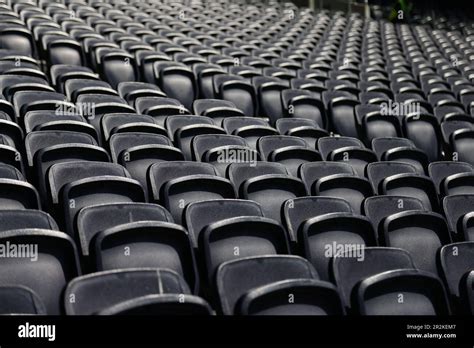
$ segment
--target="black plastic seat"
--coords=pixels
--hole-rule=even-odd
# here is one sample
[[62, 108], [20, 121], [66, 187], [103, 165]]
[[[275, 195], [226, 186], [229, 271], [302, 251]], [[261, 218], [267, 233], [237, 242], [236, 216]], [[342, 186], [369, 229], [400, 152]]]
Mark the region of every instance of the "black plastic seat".
[[2, 23], [0, 26], [0, 46], [4, 49], [12, 49], [21, 54], [32, 57], [35, 52], [34, 49], [35, 48], [31, 32], [26, 28], [18, 25], [14, 25], [7, 23]]
[[125, 168], [117, 164], [89, 161], [76, 161], [72, 162], [57, 163], [51, 166], [48, 173], [48, 189], [51, 199], [53, 208], [56, 210], [58, 215], [63, 217], [66, 230], [70, 235], [74, 235], [74, 223], [77, 213], [84, 207], [97, 204], [112, 203], [141, 202], [145, 202], [145, 197], [143, 189], [138, 181], [130, 179], [130, 175]]
[[315, 185], [317, 181], [327, 176], [338, 174], [357, 175], [353, 167], [346, 163], [336, 162], [315, 162], [313, 163], [308, 163], [301, 166], [299, 175], [305, 184], [309, 192], [313, 193], [314, 195]]
[[278, 79], [290, 81], [291, 79], [296, 77], [296, 71], [288, 69], [276, 67], [267, 67], [262, 69], [263, 75], [266, 76], [276, 78], [280, 78]]
[[145, 82], [150, 83], [155, 83], [155, 79], [154, 66], [156, 62], [167, 61], [171, 61], [171, 58], [165, 54], [161, 52], [157, 52], [156, 50], [139, 50], [135, 52], [137, 64], [142, 78]]
[[188, 109], [190, 110], [192, 106], [192, 102], [198, 97], [198, 90], [195, 78], [193, 72], [184, 65], [171, 62], [158, 62], [154, 64], [155, 74], [155, 78], [157, 79], [158, 85], [161, 89], [168, 97], [177, 99]]
[[315, 121], [320, 128], [327, 129], [327, 122], [324, 105], [321, 100], [314, 98], [308, 90], [308, 92], [300, 90], [290, 89], [286, 89], [281, 92], [283, 105], [286, 111], [286, 117], [309, 119]]
[[235, 75], [244, 77], [247, 81], [247, 82], [251, 82], [251, 78], [258, 76], [261, 76], [261, 71], [252, 67], [241, 65], [243, 66], [234, 66], [229, 68], [229, 72], [231, 75]]
[[301, 236], [302, 229], [306, 221], [326, 214], [337, 213], [344, 213], [348, 214], [352, 212], [352, 209], [347, 201], [339, 198], [327, 197], [301, 197], [286, 201], [283, 208], [284, 222], [289, 233], [290, 239], [293, 242], [297, 242]]
[[56, 64], [50, 68], [51, 81], [56, 90], [61, 93], [64, 92], [64, 85], [67, 80], [72, 79], [79, 79], [83, 78], [92, 79], [98, 79], [98, 75], [93, 72], [90, 68], [84, 66], [72, 65]]
[[[123, 224], [142, 221], [173, 222], [171, 215], [163, 208], [157, 205], [142, 203], [114, 203], [112, 204], [103, 204], [90, 206], [86, 207], [79, 212], [76, 221], [76, 227], [77, 235], [76, 237], [79, 242], [81, 250], [81, 256], [87, 258], [94, 253], [93, 245], [94, 237], [99, 233], [110, 228]], [[86, 262], [87, 267], [92, 267], [90, 263]]]
[[147, 115], [139, 115], [127, 113], [114, 113], [112, 114], [106, 114], [102, 117], [101, 122], [102, 135], [103, 135], [105, 141], [109, 140], [110, 136], [116, 133], [135, 132], [149, 133], [166, 136], [168, 135], [166, 130], [162, 127], [156, 124], [153, 118]]
[[[451, 137], [456, 131], [464, 129], [468, 129], [473, 130], [474, 128], [474, 120], [471, 116], [462, 114], [454, 116], [449, 120], [441, 123], [440, 127], [441, 129], [441, 133], [443, 140], [443, 144], [445, 149], [450, 150], [451, 141]], [[447, 151], [446, 157], [453, 154], [448, 153], [451, 151]]]
[[[316, 79], [316, 76], [324, 81], [325, 77], [320, 75], [317, 73], [313, 73], [310, 71], [305, 72], [303, 68], [298, 71], [298, 75], [302, 76], [301, 74], [309, 73], [309, 76], [305, 74], [306, 78], [293, 78], [291, 81], [291, 88], [294, 89], [310, 92], [310, 95], [314, 98], [321, 100], [322, 94], [326, 89], [322, 81]], [[312, 77], [311, 74], [314, 74], [315, 77]]]
[[379, 162], [371, 163], [367, 165], [367, 176], [371, 183], [375, 192], [382, 193], [382, 185], [385, 179], [393, 175], [402, 174], [417, 174], [416, 168], [412, 165], [402, 162], [389, 161], [385, 162]]
[[[108, 82], [101, 80], [95, 79], [88, 76], [79, 76], [76, 78], [71, 78], [66, 80], [63, 87], [64, 93], [70, 101], [77, 103], [80, 96], [83, 95], [102, 95], [116, 97], [115, 100], [108, 100], [111, 102], [116, 102], [126, 104], [124, 100], [119, 97], [117, 92]], [[76, 105], [80, 106], [79, 104]]]
[[440, 105], [434, 107], [434, 114], [438, 120], [447, 120], [453, 115], [461, 114], [465, 113], [465, 111], [461, 103], [455, 102], [450, 102], [448, 103], [444, 103]]
[[332, 259], [332, 268], [335, 282], [338, 288], [342, 300], [346, 308], [352, 312], [357, 311], [357, 297], [358, 289], [362, 281], [372, 276], [393, 270], [404, 269], [415, 269], [411, 256], [407, 251], [395, 248], [377, 247], [368, 247], [364, 249], [364, 259], [359, 259], [347, 253], [347, 257], [337, 257]]
[[34, 291], [27, 287], [19, 285], [5, 285], [0, 287], [0, 314], [5, 315], [45, 315], [47, 314], [44, 303]]
[[52, 217], [47, 213], [38, 210], [26, 209], [22, 210], [4, 210], [0, 211], [0, 232], [3, 232], [11, 230], [30, 229], [38, 229], [60, 231], [56, 223]]
[[49, 66], [52, 66], [57, 64], [74, 65], [80, 66], [84, 64], [83, 52], [80, 44], [76, 41], [66, 36], [54, 35], [47, 34], [43, 35], [42, 42], [43, 48], [45, 52], [46, 60]]
[[[359, 126], [362, 126], [362, 122], [364, 118], [368, 115], [372, 115], [373, 114], [375, 115], [382, 114], [382, 107], [381, 105], [373, 104], [360, 104], [355, 107], [355, 110], [356, 120]], [[385, 113], [382, 115], [389, 116], [394, 116], [389, 114], [385, 115]]]
[[474, 194], [474, 174], [467, 172], [463, 173], [454, 174], [450, 176], [445, 179], [441, 188], [441, 195], [445, 196], [461, 194]]
[[440, 159], [442, 142], [438, 122], [434, 116], [425, 114], [419, 115], [408, 115], [403, 118], [403, 127], [404, 133], [408, 139], [412, 140], [416, 147], [425, 152], [430, 162], [436, 161]]
[[239, 109], [236, 106], [233, 102], [227, 100], [213, 99], [196, 99], [193, 104], [193, 110], [196, 115], [200, 115], [210, 117], [218, 122], [227, 117], [245, 116], [243, 112]]
[[391, 100], [389, 95], [388, 94], [387, 96], [388, 90], [386, 94], [385, 91], [384, 87], [382, 87], [376, 88], [375, 85], [369, 85], [366, 90], [365, 92], [361, 92], [359, 96], [362, 105], [383, 105], [381, 104], [386, 103], [388, 104]]
[[191, 67], [195, 64], [199, 63], [203, 64], [207, 63], [207, 60], [203, 57], [197, 54], [183, 53], [176, 53], [175, 57], [174, 55], [174, 60], [180, 63], [182, 63]]
[[73, 240], [64, 233], [39, 229], [24, 229], [4, 232], [0, 234], [2, 244], [8, 243], [26, 245], [28, 254], [22, 258], [0, 258], [0, 280], [2, 284], [13, 284], [26, 287], [32, 290], [44, 304], [47, 314], [52, 315], [62, 314], [62, 295], [68, 281], [80, 274], [76, 250]]
[[318, 280], [318, 275], [310, 263], [301, 257], [293, 256], [269, 256], [267, 257], [253, 257], [230, 261], [219, 266], [216, 276], [217, 288], [220, 302], [221, 310], [224, 315], [230, 315], [240, 312], [240, 302], [249, 291], [281, 281], [299, 280], [303, 279]]
[[56, 111], [51, 111], [39, 110], [37, 111], [30, 111], [26, 113], [23, 120], [26, 133], [37, 131], [66, 131], [77, 132], [87, 134], [98, 140], [98, 134], [94, 127], [87, 123], [86, 119], [79, 113], [67, 112], [58, 114]]
[[57, 112], [59, 114], [61, 109], [64, 110], [75, 110], [75, 105], [66, 101], [66, 97], [60, 93], [45, 91], [30, 91], [26, 90], [17, 92], [13, 98], [13, 102], [17, 116], [20, 122], [27, 112], [38, 110], [49, 110]]
[[379, 188], [381, 188], [381, 194], [388, 195], [399, 195], [413, 197], [420, 199], [427, 210], [435, 211], [439, 211], [439, 204], [435, 186], [434, 185], [430, 178], [417, 174], [403, 173], [401, 174], [395, 174], [386, 178], [379, 184]]
[[[446, 222], [442, 216], [435, 213], [423, 211], [404, 211], [386, 217], [383, 224], [383, 234], [379, 236], [380, 244], [391, 247], [395, 247], [407, 250], [411, 255], [417, 269], [437, 274], [439, 271], [436, 259], [437, 255], [441, 246], [451, 242], [451, 237]], [[423, 249], [423, 253], [418, 252]]]
[[3, 111], [0, 111], [0, 118], [1, 120], [12, 121], [12, 119], [9, 114]]
[[253, 67], [253, 68], [261, 70], [262, 68], [271, 66], [271, 64], [265, 60], [263, 59], [258, 58], [254, 56], [249, 56], [251, 57], [243, 57], [242, 56], [241, 61], [243, 65]]
[[365, 140], [366, 144], [370, 144], [373, 139], [385, 137], [397, 137], [401, 136], [401, 129], [399, 120], [396, 116], [386, 115], [379, 113], [369, 113], [362, 118], [361, 131]]
[[193, 69], [199, 89], [200, 97], [208, 99], [214, 98], [215, 95], [213, 82], [214, 76], [219, 75], [225, 74], [225, 70], [221, 66], [214, 64], [197, 64], [193, 66]]
[[350, 174], [335, 174], [322, 177], [313, 184], [311, 191], [311, 193], [317, 196], [326, 196], [342, 198], [348, 201], [355, 214], [360, 214], [362, 209], [362, 204], [365, 198], [372, 196], [374, 194], [370, 182], [366, 179]]
[[3, 74], [0, 77], [0, 94], [2, 94], [7, 101], [12, 102], [15, 94], [21, 91], [41, 91], [54, 92], [54, 89], [50, 86], [45, 78], [41, 77], [33, 77], [29, 76], [12, 74], [13, 75]]
[[[443, 286], [439, 278], [428, 272], [423, 272], [416, 270], [394, 270], [374, 275], [363, 280], [358, 287], [357, 295], [357, 302], [360, 315], [450, 315], [450, 309]], [[402, 303], [399, 296], [403, 296], [403, 301]]]
[[100, 131], [100, 127], [101, 119], [104, 114], [117, 113], [135, 113], [135, 110], [126, 103], [123, 99], [118, 96], [114, 95], [90, 94], [81, 94], [76, 101], [79, 105], [82, 105], [88, 108], [92, 107], [90, 115], [87, 115], [87, 111], [82, 113], [88, 119], [89, 123], [95, 127], [97, 131]]
[[245, 139], [233, 135], [213, 134], [205, 134], [201, 135], [197, 135], [192, 139], [191, 144], [193, 159], [199, 162], [205, 162], [213, 164], [220, 176], [225, 177], [228, 166], [232, 163], [248, 163], [248, 165], [252, 165], [257, 161], [261, 159], [259, 153], [249, 147]]
[[[16, 116], [14, 108], [12, 104], [7, 100], [6, 100], [4, 96], [0, 93], [0, 111], [6, 120], [11, 120], [15, 119]], [[5, 118], [5, 114], [7, 117], [9, 118]]]
[[278, 135], [271, 136], [264, 136], [259, 139], [257, 143], [257, 146], [264, 159], [273, 162], [284, 164], [290, 174], [297, 177], [300, 166], [305, 163], [318, 161], [322, 160], [321, 155], [315, 150], [309, 147], [305, 140], [297, 137]]
[[342, 250], [352, 250], [354, 257], [363, 258], [364, 248], [367, 246], [372, 246], [376, 245], [376, 236], [370, 221], [368, 218], [350, 213], [334, 212], [310, 218], [305, 221], [300, 228], [299, 240], [302, 245], [304, 257], [312, 263], [322, 280], [329, 280], [329, 269], [331, 258], [338, 257]]
[[[240, 215], [236, 216], [221, 214], [222, 219], [215, 219], [205, 226], [199, 235], [199, 241], [200, 249], [203, 251], [209, 283], [212, 283], [216, 271], [220, 264], [230, 260], [243, 258], [247, 257], [282, 254], [288, 254], [289, 248], [286, 233], [280, 224], [273, 220], [259, 216], [252, 217]], [[214, 207], [218, 209], [226, 200], [218, 201], [214, 200], [195, 203], [193, 204], [205, 204], [210, 208]], [[191, 210], [191, 214], [196, 208], [190, 205], [186, 213]]]
[[190, 112], [182, 105], [180, 101], [172, 98], [158, 97], [138, 97], [135, 102], [135, 107], [139, 113], [148, 115], [153, 117], [158, 125], [164, 126], [166, 118], [171, 115], [179, 115], [190, 114]]
[[414, 93], [406, 92], [395, 94], [395, 102], [400, 103], [399, 109], [402, 111], [399, 116], [403, 116], [403, 117], [407, 116], [412, 112], [424, 114], [432, 114], [433, 112], [432, 106], [425, 99], [422, 90], [415, 89]]
[[0, 134], [0, 163], [6, 164], [14, 167], [22, 173], [24, 173], [23, 157], [20, 151], [14, 147], [12, 140]]
[[137, 81], [138, 77], [138, 71], [136, 65], [134, 55], [119, 49], [104, 47], [95, 50], [97, 68], [104, 80], [110, 83], [113, 88], [116, 88], [122, 82], [130, 82]]
[[386, 218], [394, 214], [405, 211], [418, 210], [426, 210], [420, 200], [416, 198], [404, 196], [374, 196], [365, 200], [364, 205], [364, 215], [368, 217], [372, 222], [375, 230], [380, 234], [383, 229], [383, 225]]
[[147, 180], [148, 170], [152, 164], [163, 161], [180, 161], [184, 160], [184, 156], [180, 150], [172, 146], [171, 141], [163, 135], [137, 132], [128, 132], [126, 133], [117, 133], [112, 135], [109, 141], [109, 145], [113, 161], [120, 164], [125, 167], [132, 177], [140, 182], [147, 195]]
[[193, 292], [197, 292], [199, 288], [199, 279], [192, 249], [187, 232], [181, 226], [169, 222], [147, 221], [137, 221], [118, 225], [104, 230], [95, 235], [93, 242], [93, 247], [97, 270], [108, 270], [126, 268], [140, 268], [144, 267], [155, 268], [166, 268], [174, 271], [184, 278]]
[[329, 156], [329, 160], [334, 161], [341, 161], [346, 162], [352, 166], [356, 172], [359, 177], [365, 177], [366, 169], [369, 164], [373, 162], [376, 162], [377, 158], [375, 154], [370, 150], [364, 148], [354, 147], [343, 147], [332, 151]]
[[[127, 269], [106, 271], [94, 273], [76, 278], [70, 281], [65, 291], [65, 310], [67, 315], [89, 315], [96, 314], [113, 306], [129, 300], [136, 299], [148, 295], [181, 294], [191, 294], [190, 289], [184, 280], [176, 273], [168, 269], [144, 268], [137, 269]], [[74, 301], [69, 300], [74, 297]]]
[[252, 200], [260, 204], [264, 213], [264, 216], [282, 222], [282, 209], [283, 205], [286, 200], [308, 195], [306, 189], [302, 181], [289, 175], [286, 168], [281, 164], [265, 162], [256, 162], [253, 166], [243, 163], [234, 163], [229, 166], [228, 171], [228, 176], [232, 182], [240, 198]]
[[470, 309], [471, 314], [473, 314], [474, 312], [474, 273], [472, 270], [467, 277], [465, 291], [466, 289], [466, 295], [468, 298]]
[[216, 222], [241, 217], [245, 217], [252, 221], [252, 220], [257, 221], [262, 220], [263, 214], [262, 210], [259, 204], [255, 202], [245, 200], [229, 199], [222, 200], [211, 200], [194, 202], [188, 205], [184, 213], [186, 225], [192, 243], [194, 248], [198, 248], [199, 243], [201, 240], [200, 234], [210, 225]]
[[436, 162], [430, 163], [428, 169], [430, 176], [434, 183], [437, 189], [438, 193], [448, 194], [463, 193], [469, 193], [467, 192], [460, 192], [464, 186], [458, 181], [461, 177], [454, 175], [465, 173], [473, 173], [473, 168], [470, 164], [462, 162], [454, 162], [446, 161], [444, 162]]
[[459, 314], [469, 314], [469, 295], [467, 291], [468, 279], [468, 275], [474, 268], [474, 242], [462, 242], [446, 245], [441, 249], [440, 254], [441, 265], [443, 277], [454, 304]]
[[0, 210], [33, 209], [41, 209], [40, 197], [35, 187], [27, 182], [22, 180], [12, 179], [0, 179]]
[[357, 137], [358, 135], [355, 112], [355, 108], [359, 103], [357, 100], [350, 97], [350, 94], [346, 95], [337, 92], [323, 92], [323, 99], [328, 101], [327, 108], [328, 106], [328, 117], [331, 128], [337, 133], [343, 136], [353, 137]]
[[201, 200], [235, 198], [235, 193], [234, 188], [229, 180], [217, 176], [216, 170], [211, 164], [205, 163], [175, 161], [173, 162], [162, 162], [153, 164], [149, 170], [150, 195], [154, 201], [159, 202], [169, 210], [177, 223], [182, 223], [184, 208], [190, 203]]
[[17, 149], [21, 151], [23, 148], [23, 132], [21, 128], [15, 123], [11, 121], [4, 120], [0, 120], [0, 136], [6, 141], [11, 144]]
[[222, 124], [223, 127], [229, 134], [238, 136], [244, 138], [252, 149], [257, 149], [257, 143], [258, 139], [264, 136], [271, 135], [277, 135], [278, 131], [270, 126], [267, 120], [262, 118], [252, 117], [232, 117], [223, 119]]
[[289, 87], [281, 79], [269, 77], [253, 77], [252, 82], [257, 91], [259, 108], [259, 114], [268, 117], [272, 125], [274, 125], [277, 119], [282, 118], [284, 115], [283, 107], [281, 97], [281, 92]]
[[343, 137], [325, 137], [318, 140], [318, 148], [324, 160], [330, 160], [331, 153], [335, 150], [342, 148], [361, 148], [361, 149], [365, 148], [364, 144], [357, 138], [341, 136]]
[[168, 131], [169, 136], [176, 146], [180, 148], [182, 151], [186, 160], [192, 160], [192, 150], [191, 146], [193, 138], [198, 135], [209, 134], [226, 134], [225, 130], [220, 127], [216, 126], [212, 119], [204, 116], [182, 115], [176, 115], [166, 119], [165, 125]]
[[102, 148], [97, 146], [96, 140], [91, 136], [87, 134], [70, 131], [48, 131], [47, 130], [28, 133], [25, 139], [25, 143], [27, 158], [27, 164], [33, 174], [42, 195], [46, 195], [46, 189], [45, 182], [49, 169], [53, 164], [77, 160], [92, 161], [99, 161], [108, 162], [110, 159], [108, 153]]
[[470, 90], [461, 90], [459, 94], [461, 103], [463, 104], [467, 112], [472, 115], [474, 114], [474, 92], [471, 88]]
[[472, 222], [470, 221], [474, 211], [474, 195], [467, 194], [465, 195], [460, 194], [458, 195], [450, 196], [443, 198], [443, 210], [447, 220], [451, 232], [455, 241], [473, 240], [474, 235], [473, 231], [470, 227]]
[[[250, 291], [242, 298], [240, 306], [239, 313], [243, 315], [271, 315], [269, 316], [283, 315], [287, 316], [292, 315], [343, 315], [344, 311], [337, 289], [330, 283], [314, 280], [305, 279], [307, 280], [294, 280], [275, 282], [268, 285], [262, 286]], [[293, 296], [297, 299], [293, 302], [288, 304], [288, 298]]]
[[118, 84], [117, 89], [121, 97], [128, 102], [129, 105], [133, 107], [135, 106], [135, 102], [138, 98], [147, 97], [166, 97], [165, 93], [160, 90], [155, 84], [142, 82], [122, 82]]
[[315, 121], [309, 119], [299, 118], [283, 118], [276, 121], [276, 127], [280, 133], [279, 134], [299, 137], [305, 140], [311, 148], [317, 148], [317, 142], [319, 138], [325, 137], [329, 135], [327, 131], [320, 128]]
[[427, 155], [421, 150], [417, 148], [411, 140], [404, 138], [377, 138], [372, 140], [372, 148], [381, 161], [395, 161], [410, 164], [416, 167], [419, 174], [423, 175], [427, 173], [427, 169], [429, 162]]
[[210, 306], [205, 300], [199, 297], [191, 295], [175, 294], [167, 294], [165, 295], [150, 295], [144, 296], [116, 304], [97, 313], [99, 315], [110, 315], [139, 316], [147, 315], [158, 316], [205, 316], [214, 314]]
[[13, 166], [4, 163], [0, 163], [0, 178], [5, 179], [21, 180], [23, 181], [25, 180], [23, 175], [18, 169]]
[[[11, 61], [7, 61], [0, 64], [0, 71], [5, 75], [12, 75], [30, 77], [36, 77], [42, 79], [46, 79], [47, 75], [39, 69], [37, 64], [32, 63], [28, 62], [20, 63], [16, 63]], [[22, 58], [17, 58], [20, 60]]]
[[451, 138], [451, 146], [453, 153], [457, 153], [457, 160], [459, 161], [466, 162], [474, 166], [474, 158], [473, 154], [474, 144], [474, 131], [469, 129], [462, 129], [452, 133]]
[[239, 76], [225, 75], [220, 74], [213, 77], [213, 82], [215, 91], [215, 95], [217, 98], [232, 102], [238, 109], [242, 111], [245, 116], [256, 116], [258, 112], [257, 96], [253, 85], [246, 81], [243, 77]]

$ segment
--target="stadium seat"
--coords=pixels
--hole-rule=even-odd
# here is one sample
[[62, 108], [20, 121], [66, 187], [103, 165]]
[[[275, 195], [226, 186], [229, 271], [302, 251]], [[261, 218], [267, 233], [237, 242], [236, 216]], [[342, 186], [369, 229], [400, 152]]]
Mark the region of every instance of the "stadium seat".
[[404, 250], [396, 248], [376, 247], [368, 247], [364, 249], [364, 256], [362, 260], [353, 255], [347, 255], [350, 257], [337, 257], [332, 259], [332, 268], [335, 282], [339, 290], [343, 303], [350, 313], [357, 312], [357, 293], [362, 281], [375, 275], [394, 270], [403, 269], [416, 269], [408, 252]]
[[135, 268], [149, 267], [154, 268], [168, 268], [176, 272], [185, 279], [190, 288], [196, 293], [199, 288], [199, 278], [193, 252], [188, 235], [182, 227], [173, 223], [154, 221], [140, 221], [120, 224], [100, 232], [94, 237], [93, 248], [97, 271], [118, 269], [130, 267]]
[[[445, 220], [442, 216], [432, 212], [416, 211], [406, 211], [394, 214], [385, 218], [383, 225], [383, 230], [379, 238], [381, 244], [386, 246], [400, 248], [409, 251], [413, 259], [416, 268], [435, 274], [439, 274], [439, 268], [436, 260], [436, 256], [441, 246], [451, 242], [451, 237]], [[419, 253], [420, 248], [423, 248], [423, 254]]]
[[473, 241], [474, 236], [471, 227], [472, 221], [472, 212], [474, 212], [474, 195], [460, 195], [451, 196], [443, 198], [443, 210], [447, 220], [450, 230], [455, 241]]
[[281, 163], [286, 167], [290, 174], [296, 177], [302, 164], [305, 163], [320, 161], [322, 160], [321, 155], [315, 150], [310, 148], [304, 140], [298, 137], [278, 135], [261, 137], [257, 143], [257, 146], [263, 158], [268, 161]]
[[0, 315], [140, 315], [435, 315], [474, 313], [474, 274], [469, 255], [474, 236], [474, 27], [470, 12], [450, 3], [435, 7], [417, 2], [398, 19], [384, 1], [342, 7], [327, 3], [306, 7], [301, 1], [259, 0], [180, 1], [92, 0], [3, 0], [0, 8], [0, 240], [31, 241], [39, 246], [39, 262], [9, 258], [0, 258]]
[[21, 285], [5, 285], [0, 287], [0, 313], [3, 315], [46, 315], [47, 313], [43, 302], [35, 292], [29, 288]]
[[198, 135], [193, 138], [191, 144], [193, 160], [200, 162], [205, 162], [213, 164], [220, 176], [225, 177], [228, 166], [232, 163], [248, 163], [248, 165], [252, 165], [261, 158], [260, 154], [255, 150], [251, 149], [243, 138], [233, 135], [209, 134], [201, 134], [203, 135]]
[[257, 149], [257, 142], [261, 137], [269, 135], [278, 135], [278, 131], [270, 126], [268, 122], [264, 118], [250, 117], [232, 117], [223, 119], [222, 123], [222, 127], [230, 134], [239, 136], [245, 139], [249, 145], [253, 149]]
[[[300, 257], [292, 256], [268, 256], [264, 257], [251, 257], [227, 262], [219, 266], [217, 272], [216, 279], [222, 313], [228, 315], [239, 313], [247, 307], [241, 307], [251, 290], [259, 288], [266, 285], [276, 284], [276, 282], [306, 279], [311, 280], [318, 280], [318, 276], [316, 272], [308, 262]], [[251, 298], [251, 302], [256, 301], [254, 294]], [[280, 297], [275, 295], [274, 303], [277, 304], [276, 300]], [[267, 294], [266, 290], [262, 295]]]
[[202, 200], [228, 198], [235, 198], [235, 192], [234, 188], [229, 180], [218, 176], [215, 168], [211, 164], [194, 162], [172, 161], [174, 162], [162, 162], [153, 164], [148, 171], [150, 187], [150, 194], [153, 201], [159, 202], [170, 211], [174, 219], [178, 223], [182, 222], [184, 209], [189, 203]]
[[462, 242], [460, 243], [455, 243], [444, 246], [440, 251], [440, 258], [443, 277], [448, 291], [452, 297], [454, 306], [458, 312], [466, 314], [469, 313], [468, 306], [469, 308], [468, 275], [472, 270], [474, 266], [472, 257], [474, 250], [474, 243], [470, 242]]
[[149, 295], [122, 302], [98, 312], [99, 315], [110, 315], [141, 316], [145, 315], [160, 316], [189, 316], [194, 315], [198, 316], [213, 315], [212, 307], [203, 299], [197, 296], [178, 294], [180, 295], [170, 294], [167, 295]]
[[229, 166], [228, 171], [228, 176], [235, 188], [240, 198], [256, 201], [261, 204], [265, 216], [280, 222], [282, 221], [282, 206], [286, 200], [307, 195], [307, 191], [302, 181], [289, 175], [286, 168], [282, 164], [273, 163], [257, 162], [253, 166], [243, 163], [234, 163]]
[[90, 205], [108, 203], [137, 202], [144, 202], [145, 198], [144, 191], [139, 182], [130, 178], [130, 174], [121, 165], [109, 163], [90, 161], [91, 162], [79, 161], [57, 163], [51, 166], [48, 172], [47, 187], [56, 216], [62, 218], [60, 224], [63, 223], [67, 231], [71, 236], [74, 235], [74, 221], [78, 212], [83, 208]]
[[61, 232], [39, 229], [18, 229], [16, 230], [3, 232], [0, 237], [1, 243], [25, 244], [30, 248], [25, 251], [25, 256], [21, 258], [1, 258], [0, 279], [3, 284], [15, 284], [29, 289], [36, 294], [43, 304], [47, 314], [52, 315], [62, 314], [62, 294], [69, 280], [80, 275], [76, 250], [73, 240], [65, 234]]
[[[392, 270], [368, 277], [363, 280], [358, 287], [357, 296], [357, 302], [360, 315], [449, 315], [450, 311], [445, 292], [441, 282], [437, 277], [428, 272], [423, 272], [416, 270]], [[400, 296], [404, 297], [400, 301]]]
[[184, 280], [176, 273], [168, 269], [144, 268], [129, 269], [131, 268], [94, 273], [72, 279], [65, 290], [64, 299], [66, 314], [71, 315], [87, 315], [96, 314], [113, 306], [129, 300], [136, 299], [148, 295], [183, 294], [191, 294], [188, 286]]

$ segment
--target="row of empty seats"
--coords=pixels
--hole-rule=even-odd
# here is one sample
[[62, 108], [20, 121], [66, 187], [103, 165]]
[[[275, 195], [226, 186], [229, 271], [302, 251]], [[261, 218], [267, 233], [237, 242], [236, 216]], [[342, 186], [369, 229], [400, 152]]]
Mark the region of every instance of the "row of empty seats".
[[474, 22], [467, 22], [451, 30], [368, 19], [339, 12], [316, 12], [287, 3], [132, 0], [7, 0], [0, 3], [0, 245], [13, 246], [0, 260], [0, 314], [134, 315], [413, 315], [474, 314], [474, 52]]

